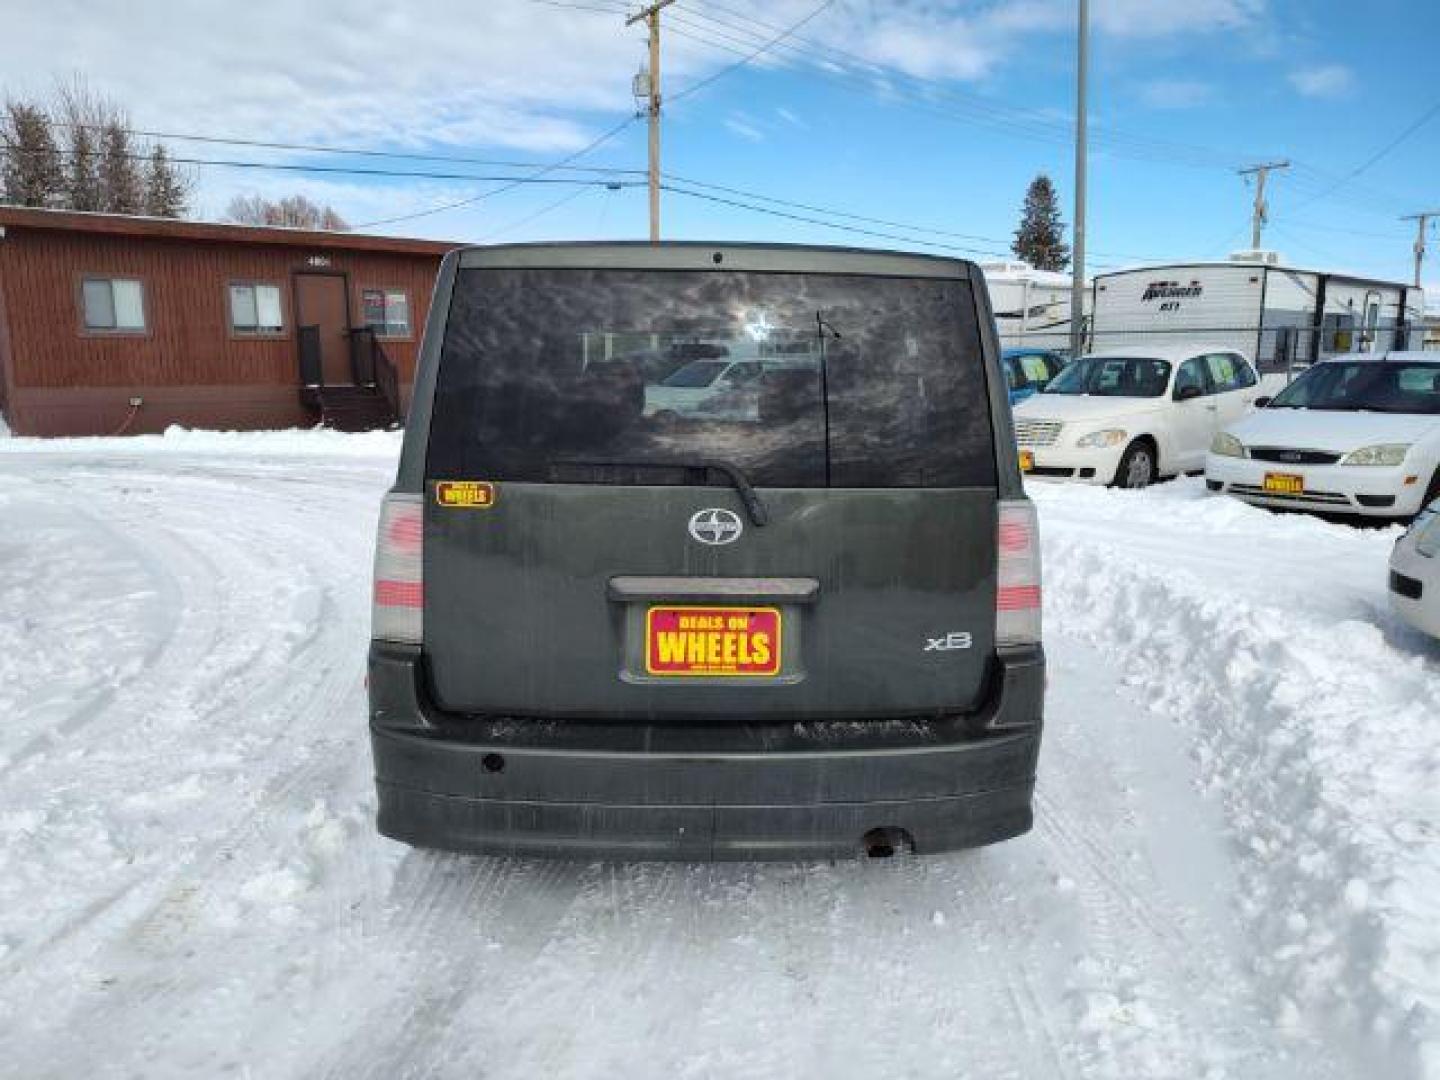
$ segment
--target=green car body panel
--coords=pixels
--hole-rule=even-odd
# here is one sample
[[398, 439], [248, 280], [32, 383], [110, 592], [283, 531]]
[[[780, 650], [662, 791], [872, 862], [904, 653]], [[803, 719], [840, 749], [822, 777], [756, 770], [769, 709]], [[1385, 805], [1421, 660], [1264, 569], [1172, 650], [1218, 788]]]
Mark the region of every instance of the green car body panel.
[[[989, 843], [1027, 831], [1043, 711], [1044, 661], [1039, 640], [997, 642], [1001, 506], [1024, 504], [1006, 393], [983, 277], [970, 263], [922, 256], [826, 248], [678, 243], [527, 245], [466, 249], [448, 255], [436, 286], [393, 494], [418, 513], [414, 634], [375, 633], [369, 661], [370, 720], [383, 834], [423, 847], [585, 858], [812, 858], [891, 850], [899, 842], [925, 852]], [[735, 379], [706, 392], [704, 414], [651, 416], [654, 386], [700, 355]]]

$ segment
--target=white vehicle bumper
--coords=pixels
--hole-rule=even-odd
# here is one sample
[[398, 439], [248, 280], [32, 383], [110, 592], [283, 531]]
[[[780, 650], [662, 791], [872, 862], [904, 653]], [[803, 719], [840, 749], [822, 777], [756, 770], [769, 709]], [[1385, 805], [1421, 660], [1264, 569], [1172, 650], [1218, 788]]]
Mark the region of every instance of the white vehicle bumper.
[[[1440, 558], [1423, 556], [1410, 548], [1402, 546], [1396, 548], [1390, 564], [1389, 596], [1392, 608], [1400, 617], [1421, 631], [1440, 638]], [[1418, 586], [1419, 597], [1414, 596]]]
[[[1420, 511], [1429, 476], [1419, 476], [1413, 467], [1372, 467], [1329, 465], [1295, 465], [1210, 454], [1206, 458], [1205, 477], [1210, 490], [1232, 495], [1249, 503], [1270, 507], [1382, 517], [1412, 516]], [[1302, 477], [1303, 490], [1298, 493], [1266, 491], [1266, 475]]]
[[1066, 481], [1106, 486], [1114, 480], [1125, 446], [1089, 449], [1072, 447], [1035, 447], [1022, 444], [1018, 447], [1022, 455], [1029, 454], [1033, 460], [1033, 468], [1026, 471], [1026, 479]]

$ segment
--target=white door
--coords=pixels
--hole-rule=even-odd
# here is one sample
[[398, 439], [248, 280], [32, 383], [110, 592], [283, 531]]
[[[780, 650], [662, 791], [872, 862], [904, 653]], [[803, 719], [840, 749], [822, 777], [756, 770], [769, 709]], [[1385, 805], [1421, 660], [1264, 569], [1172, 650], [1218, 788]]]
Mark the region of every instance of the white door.
[[1217, 395], [1211, 394], [1205, 356], [1185, 360], [1178, 371], [1172, 393], [1172, 461], [1161, 463], [1162, 470], [1167, 473], [1196, 471], [1203, 468], [1205, 457], [1217, 428]]
[[1216, 353], [1205, 357], [1213, 398], [1216, 403], [1217, 430], [1223, 430], [1241, 419], [1250, 411], [1254, 401], [1259, 395], [1258, 380], [1253, 370], [1241, 356], [1229, 353]]

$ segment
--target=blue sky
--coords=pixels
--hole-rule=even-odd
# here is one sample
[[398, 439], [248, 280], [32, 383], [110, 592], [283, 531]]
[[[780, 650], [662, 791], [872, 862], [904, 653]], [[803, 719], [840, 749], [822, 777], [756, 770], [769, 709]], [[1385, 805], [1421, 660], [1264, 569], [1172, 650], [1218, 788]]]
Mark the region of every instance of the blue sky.
[[[783, 43], [677, 101], [679, 92], [722, 70], [820, 7], [819, 0], [682, 0], [667, 11], [664, 168], [677, 176], [956, 235], [849, 222], [906, 237], [900, 240], [855, 235], [671, 193], [664, 197], [664, 235], [673, 238], [765, 239], [911, 247], [991, 258], [1008, 246], [1026, 184], [1039, 171], [1054, 177], [1071, 218], [1074, 0], [834, 0]], [[1435, 0], [1376, 0], [1364, 6], [1294, 0], [1094, 0], [1090, 232], [1091, 266], [1219, 256], [1248, 244], [1250, 191], [1233, 170], [1249, 161], [1288, 156], [1296, 168], [1274, 176], [1267, 243], [1295, 262], [1407, 278], [1413, 229], [1400, 214], [1440, 206], [1440, 112], [1355, 177], [1346, 179], [1440, 102], [1433, 74], [1440, 6]], [[363, 13], [337, 2], [297, 5], [257, 0], [249, 34], [215, 33], [228, 17], [220, 0], [147, 5], [138, 20], [72, 0], [37, 7], [4, 0], [13, 43], [6, 48], [7, 91], [41, 94], [53, 79], [77, 71], [128, 107], [136, 125], [156, 130], [543, 163], [569, 156], [633, 112], [629, 81], [644, 53], [642, 31], [623, 27], [623, 0], [564, 0], [580, 8], [526, 0], [426, 0]], [[437, 213], [424, 213], [495, 188], [481, 181], [199, 168], [198, 211], [213, 218], [236, 191], [303, 191], [331, 202], [355, 224], [407, 215], [377, 230], [471, 241], [644, 237], [645, 191], [532, 184]], [[498, 174], [516, 170], [171, 143], [199, 158]], [[645, 163], [645, 124], [636, 122], [573, 164], [638, 169]], [[1426, 280], [1440, 286], [1440, 237], [1436, 237]]]

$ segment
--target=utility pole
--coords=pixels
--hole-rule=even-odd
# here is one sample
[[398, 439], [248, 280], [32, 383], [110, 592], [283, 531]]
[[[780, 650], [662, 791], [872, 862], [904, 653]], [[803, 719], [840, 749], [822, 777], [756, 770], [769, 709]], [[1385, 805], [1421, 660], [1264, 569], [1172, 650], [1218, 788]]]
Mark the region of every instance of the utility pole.
[[1070, 348], [1072, 357], [1078, 357], [1083, 349], [1084, 296], [1087, 186], [1087, 91], [1089, 36], [1088, 0], [1079, 0], [1078, 17], [1075, 159], [1075, 192], [1072, 257], [1071, 315]]
[[1268, 176], [1271, 171], [1290, 168], [1290, 161], [1285, 160], [1261, 164], [1238, 170], [1238, 174], [1242, 176], [1256, 175], [1256, 191], [1253, 208], [1252, 221], [1252, 250], [1260, 250], [1263, 227], [1268, 220], [1268, 206], [1265, 199], [1265, 189]]
[[1428, 222], [1431, 218], [1440, 218], [1440, 210], [1432, 210], [1405, 216], [1401, 220], [1413, 220], [1417, 222], [1417, 234], [1414, 246], [1414, 285], [1419, 288], [1422, 284], [1422, 270], [1426, 246], [1426, 229]]
[[649, 50], [648, 95], [649, 161], [649, 207], [650, 241], [657, 244], [660, 239], [660, 122], [661, 100], [660, 65], [660, 12], [676, 0], [656, 0], [650, 5], [625, 20], [628, 27], [642, 20], [647, 21]]

